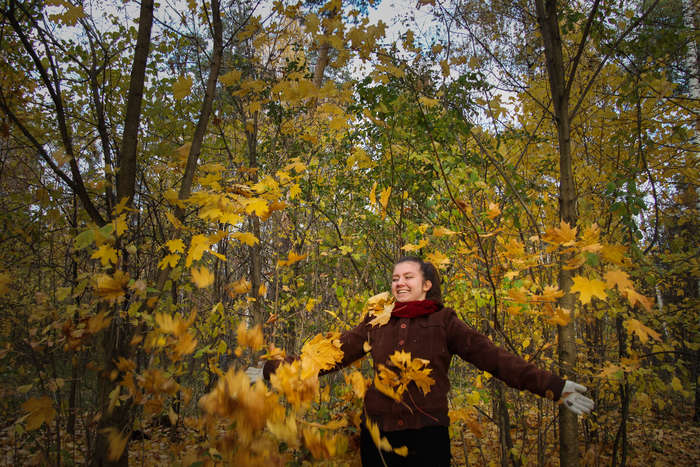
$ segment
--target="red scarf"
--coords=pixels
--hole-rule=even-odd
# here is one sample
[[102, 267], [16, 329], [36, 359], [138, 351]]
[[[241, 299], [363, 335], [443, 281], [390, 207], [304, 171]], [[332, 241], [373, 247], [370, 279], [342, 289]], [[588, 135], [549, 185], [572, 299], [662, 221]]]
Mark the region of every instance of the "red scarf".
[[423, 300], [419, 301], [396, 302], [393, 310], [391, 314], [392, 317], [407, 318], [413, 318], [433, 313], [439, 310], [442, 306], [436, 302], [431, 300]]

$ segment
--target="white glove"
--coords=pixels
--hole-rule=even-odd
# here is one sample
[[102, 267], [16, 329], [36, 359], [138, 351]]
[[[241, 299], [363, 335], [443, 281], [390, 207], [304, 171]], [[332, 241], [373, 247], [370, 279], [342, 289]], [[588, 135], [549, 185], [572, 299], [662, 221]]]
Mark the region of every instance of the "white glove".
[[589, 414], [594, 407], [594, 401], [581, 394], [587, 390], [586, 387], [572, 381], [566, 380], [560, 398], [564, 406], [571, 411], [578, 415], [585, 413]]
[[252, 384], [263, 378], [263, 369], [261, 366], [260, 368], [251, 366], [252, 367], [248, 367], [245, 371], [245, 373], [249, 378]]

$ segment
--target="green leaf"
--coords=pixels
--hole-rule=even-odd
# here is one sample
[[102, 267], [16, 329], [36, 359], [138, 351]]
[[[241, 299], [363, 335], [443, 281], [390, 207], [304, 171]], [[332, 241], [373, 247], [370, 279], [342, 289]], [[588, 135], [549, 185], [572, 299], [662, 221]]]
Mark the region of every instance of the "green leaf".
[[74, 240], [74, 249], [79, 251], [86, 248], [91, 245], [95, 238], [95, 234], [94, 230], [90, 229], [77, 235]]

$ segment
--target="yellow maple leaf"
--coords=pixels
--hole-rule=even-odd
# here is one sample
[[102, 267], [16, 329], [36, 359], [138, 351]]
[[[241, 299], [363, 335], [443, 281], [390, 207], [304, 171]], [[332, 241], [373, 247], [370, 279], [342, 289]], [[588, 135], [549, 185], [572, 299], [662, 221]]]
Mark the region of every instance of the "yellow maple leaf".
[[238, 327], [236, 333], [238, 346], [243, 348], [247, 347], [255, 351], [261, 350], [264, 346], [264, 342], [261, 325], [257, 325], [250, 330], [245, 323], [241, 322]]
[[173, 93], [173, 97], [177, 100], [181, 100], [190, 94], [193, 81], [189, 75], [181, 75], [178, 79], [173, 85], [172, 89]]
[[193, 261], [200, 260], [204, 252], [208, 250], [211, 244], [209, 238], [205, 235], [199, 234], [192, 237], [189, 250], [186, 259], [185, 267], [190, 267]]
[[96, 285], [95, 289], [98, 295], [102, 298], [113, 303], [118, 303], [123, 300], [126, 292], [125, 287], [129, 280], [129, 275], [123, 271], [117, 270], [113, 276], [105, 275], [107, 274], [99, 275], [96, 279]]
[[458, 232], [450, 230], [450, 229], [443, 227], [439, 226], [433, 229], [433, 235], [438, 237], [443, 236], [450, 236], [458, 234]]
[[388, 187], [380, 192], [380, 203], [382, 207], [382, 219], [386, 216], [388, 203], [392, 188]]
[[56, 410], [54, 409], [52, 399], [46, 396], [39, 398], [32, 398], [23, 403], [22, 408], [27, 412], [25, 429], [31, 431], [37, 429], [44, 423], [50, 424], [56, 416]]
[[601, 256], [607, 261], [614, 264], [622, 264], [625, 258], [626, 251], [626, 247], [619, 245], [603, 245], [601, 251]]
[[439, 251], [435, 251], [426, 255], [426, 260], [431, 263], [435, 266], [439, 268], [446, 265], [450, 264], [450, 259], [445, 255]]
[[611, 289], [617, 286], [620, 291], [627, 289], [633, 289], [634, 286], [627, 273], [618, 269], [614, 269], [606, 272], [604, 276], [606, 283], [607, 288]]
[[250, 232], [236, 232], [232, 234], [233, 239], [234, 238], [248, 246], [252, 246], [259, 243], [259, 239], [255, 235]]
[[250, 214], [255, 213], [257, 216], [262, 217], [266, 216], [268, 213], [268, 204], [266, 200], [262, 198], [249, 198], [244, 202], [245, 206], [245, 213]]
[[345, 378], [346, 384], [350, 385], [355, 395], [358, 399], [363, 399], [366, 391], [366, 381], [362, 374], [358, 371], [353, 371], [350, 375], [346, 375]]
[[625, 327], [627, 328], [629, 332], [634, 332], [639, 337], [640, 341], [644, 344], [648, 341], [650, 335], [655, 341], [661, 341], [661, 337], [659, 333], [646, 326], [639, 321], [633, 318], [629, 318], [624, 323]]
[[631, 288], [623, 289], [623, 293], [627, 298], [631, 306], [638, 304], [642, 305], [647, 312], [651, 312], [653, 304], [653, 299], [652, 299], [640, 294]]
[[103, 267], [107, 267], [111, 263], [116, 264], [118, 260], [117, 251], [109, 245], [103, 243], [91, 256], [92, 259], [99, 259]]
[[171, 269], [176, 267], [181, 255], [177, 254], [169, 254], [162, 258], [158, 264], [159, 269], [163, 270], [169, 267]]
[[597, 279], [589, 279], [582, 276], [576, 276], [572, 279], [574, 283], [571, 288], [571, 293], [580, 292], [580, 300], [582, 304], [586, 304], [590, 303], [592, 297], [594, 296], [604, 301], [606, 297], [605, 288], [605, 283]]
[[249, 281], [244, 278], [242, 278], [237, 281], [229, 285], [229, 293], [233, 295], [240, 295], [244, 294], [248, 292], [252, 289], [252, 285], [250, 281]]
[[342, 360], [344, 354], [340, 348], [341, 346], [339, 333], [326, 333], [325, 335], [319, 334], [309, 341], [305, 343], [302, 348], [301, 355], [302, 368], [306, 368], [316, 373], [321, 370], [328, 370], [333, 368], [336, 364]]
[[292, 200], [296, 198], [301, 192], [302, 191], [299, 185], [297, 184], [292, 184], [289, 189], [289, 199]]
[[166, 245], [170, 252], [174, 253], [181, 252], [179, 253], [184, 253], [185, 249], [185, 247], [184, 243], [182, 239], [174, 239], [166, 242]]
[[500, 208], [497, 203], [489, 202], [488, 209], [486, 214], [488, 218], [492, 220], [499, 216], [501, 212]]
[[126, 214], [123, 214], [114, 219], [113, 224], [115, 231], [117, 236], [121, 236], [128, 228], [128, 226], [126, 220]]
[[562, 220], [559, 228], [555, 227], [548, 229], [543, 237], [542, 237], [544, 241], [557, 245], [568, 246], [575, 244], [576, 239], [577, 227], [572, 228], [568, 223]]
[[219, 81], [226, 86], [232, 86], [236, 84], [240, 81], [241, 75], [241, 71], [234, 69], [224, 74], [219, 77]]
[[381, 434], [378, 425], [373, 422], [367, 417], [365, 423], [375, 445], [380, 449], [386, 451], [392, 451], [392, 447], [387, 438], [385, 437], [381, 437]]
[[206, 267], [200, 266], [199, 268], [195, 267], [191, 269], [192, 281], [198, 288], [205, 288], [209, 286], [213, 283], [215, 278], [213, 273], [209, 271]]
[[87, 326], [86, 330], [91, 334], [94, 334], [107, 327], [110, 323], [112, 319], [106, 311], [102, 311], [94, 316], [88, 319]]
[[369, 196], [369, 200], [371, 205], [377, 204], [376, 203], [376, 194], [377, 182], [375, 181], [371, 189]]
[[412, 252], [417, 251], [424, 247], [428, 244], [428, 240], [427, 239], [423, 239], [417, 244], [407, 244], [401, 247], [401, 249], [408, 252]]
[[291, 265], [304, 259], [309, 255], [306, 254], [300, 255], [294, 252], [295, 251], [289, 251], [288, 255], [286, 260], [279, 260], [277, 261], [277, 265], [278, 267], [287, 266]]
[[390, 320], [392, 311], [393, 311], [395, 300], [393, 296], [388, 292], [384, 292], [369, 298], [365, 306], [365, 313], [370, 313], [368, 314], [374, 318], [368, 323], [372, 326], [380, 326], [386, 324]]

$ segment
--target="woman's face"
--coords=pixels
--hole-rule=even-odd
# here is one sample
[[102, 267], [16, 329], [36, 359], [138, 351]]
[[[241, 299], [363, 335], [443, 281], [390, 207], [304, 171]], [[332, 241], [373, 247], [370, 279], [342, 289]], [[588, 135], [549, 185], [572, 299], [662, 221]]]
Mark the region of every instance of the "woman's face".
[[424, 279], [418, 263], [411, 261], [407, 261], [395, 264], [392, 277], [392, 294], [398, 302], [425, 300], [426, 296], [432, 285], [430, 281]]

